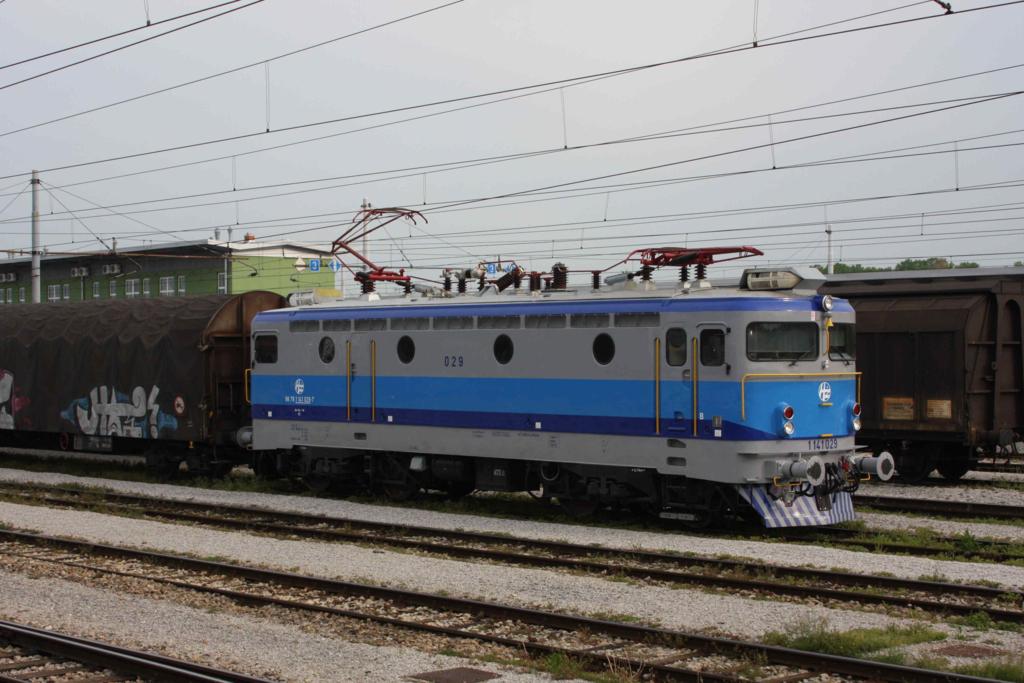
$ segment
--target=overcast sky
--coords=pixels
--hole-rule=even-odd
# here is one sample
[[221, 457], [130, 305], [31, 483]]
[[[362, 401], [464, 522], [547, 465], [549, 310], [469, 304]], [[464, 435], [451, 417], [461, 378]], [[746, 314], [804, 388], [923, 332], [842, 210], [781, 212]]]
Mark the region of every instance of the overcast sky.
[[[366, 196], [374, 205], [421, 209], [430, 223], [396, 226], [370, 244], [370, 257], [432, 277], [442, 265], [471, 266], [481, 259], [514, 258], [526, 268], [547, 270], [558, 259], [575, 269], [608, 266], [636, 247], [749, 245], [762, 248], [772, 263], [825, 263], [825, 219], [833, 224], [836, 260], [886, 266], [906, 257], [945, 256], [997, 266], [1024, 259], [1024, 146], [1024, 95], [983, 102], [962, 99], [1024, 91], [1024, 59], [1024, 4], [960, 14], [992, 2], [954, 0], [953, 16], [933, 2], [760, 0], [594, 2], [582, 0], [469, 0], [282, 59], [278, 55], [444, 4], [441, 0], [352, 2], [266, 0], [212, 20], [15, 86], [7, 84], [247, 3], [243, 2], [0, 71], [0, 247], [29, 247], [27, 171], [42, 169], [43, 243], [53, 252], [102, 250], [90, 231], [119, 248], [212, 237], [216, 226], [234, 226], [233, 239], [251, 231], [258, 237], [328, 245]], [[0, 63], [6, 64], [145, 24], [144, 0], [6, 0], [0, 4]], [[286, 128], [655, 63], [753, 43], [755, 30], [761, 46], [588, 82], [490, 97], [279, 132]], [[20, 132], [13, 131], [266, 59], [273, 61], [186, 87]], [[216, 3], [148, 0], [149, 17], [155, 22]], [[932, 19], [772, 46], [772, 37], [800, 31], [794, 38], [927, 16]], [[995, 73], [797, 111], [787, 110], [994, 69]], [[241, 135], [244, 139], [62, 170], [45, 170]], [[807, 167], [807, 163], [882, 152], [900, 158]], [[543, 151], [547, 154], [458, 168], [471, 160]], [[692, 128], [676, 137], [592, 145]], [[831, 131], [944, 108], [938, 112], [838, 132]], [[109, 177], [181, 164], [191, 165], [115, 179]], [[874, 12], [875, 16], [806, 31]]]

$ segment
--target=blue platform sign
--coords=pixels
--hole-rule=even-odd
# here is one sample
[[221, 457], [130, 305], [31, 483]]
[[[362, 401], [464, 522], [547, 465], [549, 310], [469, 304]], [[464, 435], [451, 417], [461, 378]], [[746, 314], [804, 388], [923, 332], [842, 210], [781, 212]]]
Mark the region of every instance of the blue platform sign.
[[342, 265], [340, 261], [335, 258], [329, 261], [329, 266], [330, 270], [336, 273], [342, 269]]
[[320, 270], [321, 263], [320, 259], [313, 258], [308, 261], [308, 268], [310, 272], [319, 272]]

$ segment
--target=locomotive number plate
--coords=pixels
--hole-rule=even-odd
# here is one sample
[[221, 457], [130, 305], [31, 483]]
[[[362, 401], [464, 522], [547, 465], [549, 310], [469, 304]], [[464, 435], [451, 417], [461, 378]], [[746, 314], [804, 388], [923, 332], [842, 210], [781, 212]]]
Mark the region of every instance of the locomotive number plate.
[[838, 438], [824, 438], [820, 439], [807, 439], [808, 446], [808, 450], [817, 451], [832, 450], [838, 448]]

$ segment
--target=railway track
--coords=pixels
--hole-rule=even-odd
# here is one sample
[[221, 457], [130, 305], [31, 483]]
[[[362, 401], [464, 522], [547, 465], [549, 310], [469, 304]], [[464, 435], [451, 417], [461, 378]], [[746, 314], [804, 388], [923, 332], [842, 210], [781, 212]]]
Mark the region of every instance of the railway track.
[[973, 465], [971, 469], [974, 471], [1010, 473], [1024, 473], [1024, 461], [1004, 461], [980, 462]]
[[970, 502], [941, 500], [921, 498], [910, 498], [855, 494], [855, 504], [879, 510], [918, 513], [945, 518], [989, 518], [1016, 521], [1024, 521], [1024, 506], [1004, 505]]
[[17, 490], [15, 498], [34, 498], [43, 504], [101, 511], [281, 536], [392, 547], [451, 557], [626, 577], [641, 580], [734, 591], [740, 590], [810, 600], [913, 609], [946, 616], [970, 616], [981, 612], [998, 622], [1024, 624], [1024, 592], [989, 587], [791, 567], [777, 567], [754, 561], [685, 556], [660, 552], [586, 546], [564, 542], [513, 538], [501, 535], [339, 519], [251, 508], [221, 506], [96, 491], [47, 487]]
[[78, 681], [96, 683], [100, 682], [137, 681], [231, 683], [267, 683], [261, 679], [140, 651], [115, 646], [5, 621], [0, 621], [0, 683], [44, 683], [48, 681]]
[[450, 638], [468, 639], [540, 657], [561, 654], [593, 671], [642, 673], [644, 680], [730, 682], [754, 679], [774, 683], [802, 681], [827, 673], [851, 679], [876, 681], [977, 683], [988, 679], [702, 635], [654, 627], [501, 604], [309, 576], [181, 556], [57, 538], [10, 530], [0, 530], [0, 556], [30, 563], [54, 564], [95, 575], [117, 576], [220, 597], [248, 606], [274, 606], [302, 612], [373, 622]]

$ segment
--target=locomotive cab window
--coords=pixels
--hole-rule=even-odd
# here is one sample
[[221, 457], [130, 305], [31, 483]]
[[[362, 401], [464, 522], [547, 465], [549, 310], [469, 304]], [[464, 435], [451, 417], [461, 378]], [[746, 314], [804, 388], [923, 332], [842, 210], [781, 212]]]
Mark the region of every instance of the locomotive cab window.
[[700, 336], [700, 358], [702, 366], [720, 366], [725, 364], [725, 334], [723, 330], [719, 329], [706, 329], [701, 331]]
[[278, 356], [278, 339], [276, 335], [268, 335], [256, 335], [254, 339], [254, 359], [256, 363], [261, 363], [272, 364], [277, 362]]
[[829, 331], [829, 358], [833, 360], [854, 361], [856, 356], [855, 349], [856, 336], [855, 338], [855, 326], [852, 324], [835, 324]]
[[681, 366], [686, 364], [687, 358], [687, 336], [685, 330], [678, 328], [671, 328], [666, 332], [665, 342], [666, 362], [671, 366]]
[[818, 356], [818, 324], [810, 322], [804, 323], [758, 322], [747, 326], [747, 357], [753, 361], [790, 361], [815, 360]]

